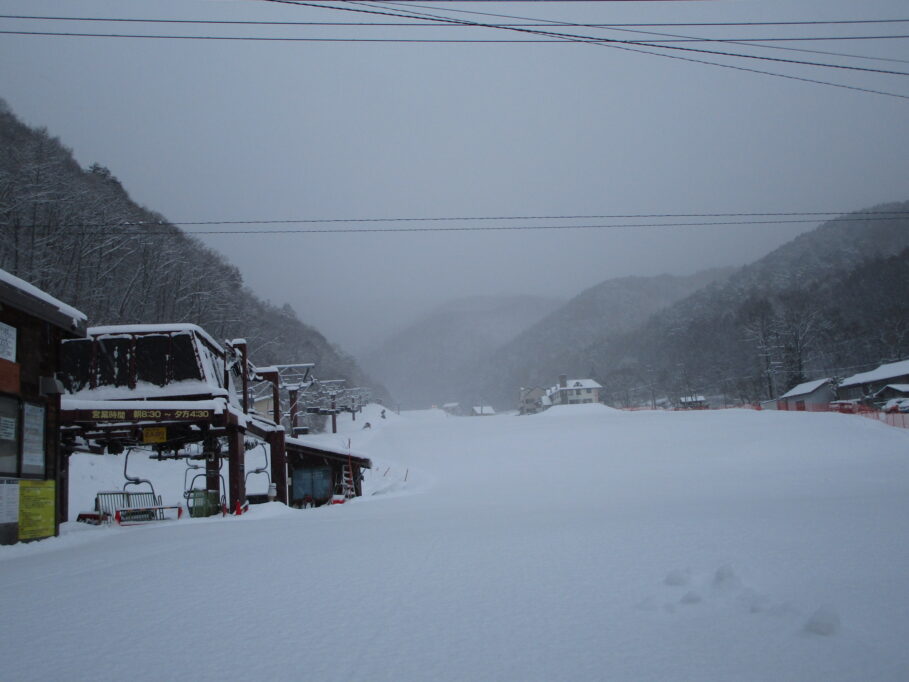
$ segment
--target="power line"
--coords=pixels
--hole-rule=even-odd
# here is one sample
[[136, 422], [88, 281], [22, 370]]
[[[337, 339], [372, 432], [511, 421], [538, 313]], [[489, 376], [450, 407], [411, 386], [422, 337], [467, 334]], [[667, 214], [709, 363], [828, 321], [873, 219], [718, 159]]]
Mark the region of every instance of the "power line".
[[[131, 236], [135, 233], [124, 232], [124, 228], [151, 228], [185, 226], [301, 224], [306, 223], [344, 223], [438, 221], [489, 221], [550, 219], [605, 218], [694, 217], [811, 215], [812, 219], [794, 218], [736, 221], [695, 221], [683, 222], [541, 225], [484, 225], [445, 227], [433, 226], [399, 227], [309, 228], [280, 228], [261, 230], [204, 230], [182, 231], [184, 235], [245, 235], [322, 234], [448, 232], [529, 231], [581, 230], [635, 228], [723, 227], [817, 223], [818, 217], [835, 213], [781, 213], [777, 214], [660, 214], [620, 216], [485, 217], [473, 218], [390, 218], [303, 220], [257, 220], [161, 222], [107, 223], [75, 223], [60, 225], [43, 224], [45, 228], [80, 229], [91, 234], [122, 234]], [[825, 220], [824, 223], [851, 222], [872, 222], [906, 220], [909, 211], [900, 212], [862, 213]], [[173, 230], [144, 229], [138, 236], [173, 236]]]
[[[427, 22], [334, 22], [235, 20], [136, 18], [20, 15], [0, 15], [0, 19], [25, 20], [44, 20], [89, 22], [206, 25], [285, 26], [346, 27], [412, 27], [416, 28], [449, 26], [450, 27], [470, 27], [466, 25], [454, 25], [444, 22], [433, 23]], [[909, 19], [885, 19], [879, 20], [807, 21], [779, 22], [723, 22], [689, 23], [593, 23], [557, 22], [558, 26], [586, 28], [665, 27], [720, 27], [775, 26], [838, 25], [851, 25], [909, 23]], [[833, 36], [818, 38], [778, 38], [778, 40], [829, 40], [904, 37], [899, 36]], [[543, 27], [554, 26], [553, 22], [528, 22], [511, 24], [499, 24], [498, 27]], [[770, 38], [752, 38], [743, 40], [773, 40]]]
[[[746, 212], [706, 213], [661, 213], [529, 215], [465, 216], [404, 217], [332, 218], [257, 219], [241, 220], [179, 221], [154, 221], [106, 223], [79, 223], [80, 226], [161, 225], [181, 225], [274, 224], [308, 224], [397, 222], [492, 221], [543, 220], [637, 219], [677, 218], [756, 217], [804, 217], [843, 216], [843, 211], [815, 211], [811, 212]], [[858, 211], [847, 214], [858, 216], [898, 216], [909, 215], [908, 211]]]
[[[570, 42], [574, 42], [591, 44], [666, 58], [775, 77], [790, 80], [809, 83], [908, 100], [909, 95], [811, 78], [780, 73], [671, 54], [642, 49], [600, 40], [566, 34], [557, 34], [533, 31], [529, 29], [502, 27], [490, 24], [454, 19], [423, 13], [415, 13], [411, 10], [406, 10], [412, 14], [403, 14], [385, 9], [367, 9], [320, 4], [295, 0], [257, 0], [271, 3], [314, 7], [322, 9], [407, 18], [424, 18], [437, 19], [474, 26], [559, 36]], [[452, 9], [447, 11], [476, 14], [489, 14]], [[660, 45], [654, 47], [660, 50]], [[557, 21], [552, 24], [558, 25]]]
[[[635, 45], [695, 53], [784, 63], [837, 69], [863, 71], [893, 75], [909, 75], [909, 73], [846, 65], [832, 64], [728, 52], [670, 45], [659, 45], [652, 41], [626, 41], [614, 39], [546, 31], [538, 31], [519, 28], [511, 28], [468, 22], [474, 25], [545, 35], [568, 40], [572, 42], [588, 42], [606, 44], [606, 46]], [[400, 4], [395, 2], [381, 3], [370, 3], [347, 0], [340, 0], [351, 4], [382, 7], [387, 4], [393, 5]], [[443, 18], [436, 15], [421, 13], [415, 13], [410, 10], [405, 10], [414, 15], [436, 19]], [[560, 22], [553, 21], [552, 26], [561, 26]], [[273, 2], [282, 2], [282, 0], [266, 0]], [[291, 2], [288, 4], [305, 4]], [[451, 21], [459, 22], [455, 18]], [[421, 5], [414, 5], [420, 7], [425, 7]]]
[[[184, 40], [265, 41], [288, 42], [376, 42], [399, 43], [550, 43], [570, 44], [564, 38], [552, 39], [543, 38], [523, 40], [519, 39], [502, 40], [490, 39], [443, 39], [371, 38], [272, 36], [239, 36], [160, 34], [102, 33], [52, 31], [0, 30], [0, 34], [72, 37], [167, 39]], [[748, 41], [775, 42], [849, 40], [908, 39], [909, 34], [904, 35], [832, 37], [754, 38], [730, 39], [708, 38], [653, 39], [643, 40], [621, 40], [591, 36], [587, 40], [594, 42], [604, 42], [655, 47], [670, 43], [690, 42], [695, 43], [720, 43], [749, 45]], [[834, 68], [855, 68], [846, 66], [801, 61], [785, 60], [751, 55], [697, 50], [708, 53], [729, 56], [736, 56]], [[881, 71], [866, 69], [857, 69], [890, 74], [907, 75], [900, 72]], [[821, 54], [836, 54], [828, 51]]]
[[541, 38], [537, 39], [510, 39], [506, 40], [494, 39], [433, 39], [373, 38], [300, 37], [221, 36], [207, 35], [124, 34], [40, 31], [20, 31], [0, 30], [0, 34], [7, 35], [65, 37], [113, 38], [140, 39], [187, 40], [216, 41], [284, 42], [371, 43], [395, 43], [405, 44], [409, 43], [472, 44], [482, 43], [499, 44], [532, 44], [536, 43], [567, 44], [565, 40]]
[[[669, 45], [668, 42], [718, 42], [748, 45], [740, 40], [685, 38], [676, 41], [662, 40], [632, 41], [601, 37], [528, 30], [507, 25], [494, 25], [452, 20], [454, 26], [462, 25], [513, 30], [544, 36], [533, 40], [459, 39], [348, 38], [324, 37], [229, 36], [77, 32], [0, 30], [0, 35], [56, 37], [101, 38], [179, 40], [246, 42], [265, 42], [366, 43], [509, 44], [584, 42], [698, 63], [849, 89], [907, 99], [906, 95], [747, 68], [630, 48], [626, 46], [640, 46], [762, 61], [899, 76], [909, 76], [909, 72], [858, 66], [818, 62]], [[332, 9], [350, 9], [300, 2], [286, 2], [291, 4]], [[750, 40], [829, 40], [826, 38], [768, 38]], [[875, 38], [905, 38], [909, 36], [893, 35]], [[829, 55], [849, 57], [854, 56], [825, 52]], [[851, 37], [855, 39], [872, 39], [876, 37]], [[265, 0], [280, 3], [283, 0]], [[407, 15], [392, 15], [413, 18]], [[550, 25], [563, 25], [555, 22]]]
[[[0, 15], [0, 19], [124, 23], [141, 23], [179, 25], [223, 25], [262, 26], [388, 28], [470, 28], [470, 25], [418, 20], [407, 22], [341, 22], [165, 19], [22, 15]], [[683, 37], [665, 40], [649, 40], [649, 44], [677, 41], [682, 42], [719, 42], [802, 53], [894, 63], [909, 63], [904, 59], [860, 55], [824, 50], [811, 50], [784, 46], [752, 44], [754, 41], [775, 42], [849, 40], [873, 40], [909, 38], [909, 35], [881, 35], [877, 36], [836, 36], [741, 38], [732, 39]], [[658, 24], [607, 24], [560, 22], [529, 22], [495, 25], [500, 28], [521, 27], [577, 27], [619, 30], [630, 27], [700, 26], [782, 26], [799, 25], [909, 23], [909, 19], [887, 19], [883, 20], [852, 20], [825, 22], [818, 21], [788, 22], [734, 22]], [[399, 39], [382, 39], [330, 38], [312, 39], [297, 38], [294, 42], [376, 42], [475, 44], [479, 43], [502, 44], [528, 44], [532, 43], [565, 44], [565, 39], [509, 40]], [[214, 37], [157, 35], [22, 31], [9, 34], [46, 36], [181, 39], [193, 38], [198, 40], [215, 39]], [[272, 40], [286, 43], [290, 39], [224, 36], [220, 40]], [[637, 40], [627, 44], [639, 44]]]

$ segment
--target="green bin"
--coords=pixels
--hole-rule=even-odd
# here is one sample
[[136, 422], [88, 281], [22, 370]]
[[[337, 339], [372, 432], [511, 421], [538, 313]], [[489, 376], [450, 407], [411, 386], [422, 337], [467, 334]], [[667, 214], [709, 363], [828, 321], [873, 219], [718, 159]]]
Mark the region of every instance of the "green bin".
[[190, 516], [194, 518], [206, 517], [214, 515], [220, 511], [219, 506], [219, 498], [218, 491], [212, 491], [206, 490], [194, 489], [189, 491], [188, 504]]

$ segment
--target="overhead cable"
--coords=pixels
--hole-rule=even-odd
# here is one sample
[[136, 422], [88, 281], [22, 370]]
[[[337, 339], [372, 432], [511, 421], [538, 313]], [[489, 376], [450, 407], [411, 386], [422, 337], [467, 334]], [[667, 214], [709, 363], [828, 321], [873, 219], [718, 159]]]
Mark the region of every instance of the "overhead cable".
[[[271, 3], [313, 7], [341, 11], [407, 18], [415, 18], [419, 17], [437, 19], [474, 26], [549, 35], [558, 35], [567, 41], [590, 44], [688, 62], [714, 66], [733, 70], [770, 76], [790, 80], [815, 84], [901, 99], [909, 101], [909, 95], [882, 90], [769, 71], [671, 54], [618, 44], [613, 42], [566, 34], [553, 34], [549, 32], [539, 32], [524, 28], [500, 27], [495, 25], [443, 17], [422, 13], [417, 13], [407, 10], [411, 14], [406, 14], [379, 9], [368, 9], [376, 6], [367, 4], [366, 8], [331, 5], [295, 0], [256, 0]], [[466, 10], [444, 10], [464, 12]], [[655, 45], [655, 49], [666, 49]]]
[[[818, 219], [796, 219], [787, 219], [732, 221], [703, 221], [679, 222], [545, 225], [462, 225], [451, 227], [425, 226], [407, 227], [297, 228], [276, 228], [260, 230], [194, 230], [181, 232], [187, 235], [264, 235], [319, 234], [396, 233], [440, 232], [542, 231], [647, 228], [724, 227], [817, 223]], [[64, 229], [79, 229], [87, 233], [108, 234], [120, 234], [126, 236], [141, 236], [152, 235], [173, 236], [173, 230], [153, 229], [165, 227], [246, 224], [267, 224], [302, 223], [307, 221], [251, 221], [124, 222], [119, 224], [73, 223], [62, 225], [42, 225], [47, 228]], [[822, 221], [826, 223], [851, 222], [872, 222], [905, 220], [909, 212], [896, 212], [892, 214], [859, 217], [855, 214]], [[388, 219], [355, 219], [342, 221], [352, 223], [377, 221], [392, 222]], [[395, 219], [400, 222], [407, 220], [460, 220], [456, 218], [436, 219]], [[142, 228], [141, 233], [125, 232], [123, 228]], [[488, 220], [501, 220], [501, 218], [488, 218]], [[331, 221], [317, 221], [326, 223]]]

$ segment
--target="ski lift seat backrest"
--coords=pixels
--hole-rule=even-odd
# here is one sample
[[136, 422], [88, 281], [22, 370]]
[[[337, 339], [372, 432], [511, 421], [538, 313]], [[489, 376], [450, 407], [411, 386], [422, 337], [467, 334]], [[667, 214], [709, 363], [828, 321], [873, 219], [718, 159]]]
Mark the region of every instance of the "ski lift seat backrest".
[[117, 511], [136, 509], [144, 509], [161, 505], [161, 497], [147, 491], [138, 492], [120, 491], [103, 491], [97, 493], [95, 505], [96, 509], [100, 514], [102, 519], [108, 521], [114, 518]]

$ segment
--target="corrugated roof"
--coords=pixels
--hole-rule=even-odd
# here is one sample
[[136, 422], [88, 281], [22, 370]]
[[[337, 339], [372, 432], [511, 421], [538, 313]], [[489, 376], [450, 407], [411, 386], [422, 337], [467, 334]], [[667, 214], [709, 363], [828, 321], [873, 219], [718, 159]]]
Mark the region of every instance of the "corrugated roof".
[[840, 386], [849, 386], [887, 380], [905, 375], [909, 375], [909, 360], [905, 360], [893, 363], [883, 364], [877, 368], [867, 372], [856, 374], [843, 380]]
[[816, 380], [805, 382], [794, 387], [779, 398], [781, 399], [810, 394], [830, 381], [828, 377], [820, 380]]

